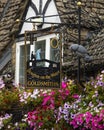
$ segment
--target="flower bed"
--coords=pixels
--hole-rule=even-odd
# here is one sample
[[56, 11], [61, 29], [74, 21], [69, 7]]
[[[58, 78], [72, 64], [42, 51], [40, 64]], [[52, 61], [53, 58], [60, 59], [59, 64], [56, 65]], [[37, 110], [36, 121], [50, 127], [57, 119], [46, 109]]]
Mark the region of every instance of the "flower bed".
[[[40, 130], [52, 130], [50, 129], [57, 130], [88, 130], [104, 130], [104, 98], [103, 94], [104, 88], [104, 71], [103, 71], [99, 74], [95, 80], [91, 80], [91, 81], [84, 84], [85, 88], [80, 88], [82, 87], [77, 85], [71, 80], [65, 80], [62, 82], [62, 86], [60, 89], [42, 90], [34, 89], [36, 90], [29, 90], [19, 89], [14, 87], [9, 90], [4, 88], [6, 87], [1, 79], [0, 85], [1, 87], [0, 94], [0, 121], [1, 125], [0, 129], [5, 130], [24, 130]], [[4, 118], [6, 113], [10, 114], [9, 115], [8, 118]], [[19, 116], [18, 114], [16, 115], [19, 111]], [[18, 115], [19, 117], [16, 116]]]

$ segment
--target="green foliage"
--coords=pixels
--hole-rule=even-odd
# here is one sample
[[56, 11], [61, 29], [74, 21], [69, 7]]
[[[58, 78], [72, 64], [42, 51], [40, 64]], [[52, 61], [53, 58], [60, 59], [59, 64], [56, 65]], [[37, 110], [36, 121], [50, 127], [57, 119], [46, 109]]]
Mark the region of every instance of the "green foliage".
[[9, 89], [5, 89], [1, 91], [0, 92], [0, 112], [7, 112], [11, 110], [16, 104], [19, 104], [19, 91], [17, 89], [7, 90]]
[[[52, 127], [56, 130], [73, 130], [72, 124], [71, 126], [70, 123], [73, 119], [72, 117], [71, 119], [71, 114], [74, 115], [82, 114], [83, 115], [87, 112], [91, 113], [92, 115], [91, 116], [93, 117], [100, 114], [100, 111], [104, 109], [104, 98], [103, 94], [104, 90], [104, 73], [97, 75], [97, 78], [90, 81], [84, 84], [84, 87], [78, 84], [75, 84], [74, 80], [70, 80], [63, 82], [62, 87], [61, 89], [41, 90], [21, 90], [16, 88], [8, 89], [4, 89], [0, 90], [0, 113], [1, 115], [7, 113], [5, 112], [13, 113], [14, 105], [18, 113], [18, 110], [22, 108], [22, 113], [27, 115], [27, 117], [23, 117], [25, 121], [22, 121], [22, 119], [18, 122], [18, 126], [21, 130], [30, 127], [30, 123], [32, 126], [34, 123], [34, 129], [37, 129], [44, 130], [42, 129], [51, 130]], [[12, 122], [11, 118], [3, 120], [3, 123], [6, 129], [9, 124], [11, 126], [11, 130], [16, 128]], [[68, 120], [65, 120], [64, 115], [65, 117], [65, 113], [62, 113], [60, 109], [64, 109], [65, 104], [66, 104], [71, 107], [66, 111], [64, 111], [68, 113]], [[84, 125], [82, 121], [82, 125], [78, 127], [82, 129]], [[59, 119], [58, 114], [62, 114], [61, 115]], [[31, 122], [28, 124], [27, 120]], [[102, 120], [101, 125], [103, 121], [104, 120]]]

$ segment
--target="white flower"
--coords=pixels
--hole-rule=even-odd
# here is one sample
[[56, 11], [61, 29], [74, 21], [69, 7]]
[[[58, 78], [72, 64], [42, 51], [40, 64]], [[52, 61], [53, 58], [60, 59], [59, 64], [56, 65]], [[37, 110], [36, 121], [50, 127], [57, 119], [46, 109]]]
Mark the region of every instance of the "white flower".
[[64, 119], [66, 120], [70, 120], [69, 119], [68, 115], [64, 115]]
[[8, 129], [12, 128], [10, 127], [12, 126], [8, 125]]
[[100, 107], [99, 110], [102, 110], [102, 107]]
[[94, 88], [97, 88], [97, 85], [95, 85]]
[[34, 98], [36, 99], [37, 97], [37, 95], [33, 94], [29, 97]]
[[98, 108], [96, 107], [93, 109], [97, 112], [99, 112]]
[[27, 121], [27, 118], [23, 119], [21, 120], [25, 122]]
[[27, 114], [25, 114], [24, 117], [27, 117]]
[[26, 104], [27, 104], [27, 101], [23, 102]]
[[15, 126], [18, 126], [18, 122], [17, 123], [16, 121]]
[[103, 73], [104, 73], [104, 69], [103, 71], [100, 72]]
[[40, 92], [39, 91], [38, 89], [34, 89], [33, 94], [36, 95]]
[[75, 114], [72, 114], [71, 112], [71, 119], [74, 119], [75, 118]]
[[64, 104], [64, 109], [68, 109], [72, 107], [67, 103]]
[[21, 97], [20, 102], [24, 102], [26, 101], [22, 98]]

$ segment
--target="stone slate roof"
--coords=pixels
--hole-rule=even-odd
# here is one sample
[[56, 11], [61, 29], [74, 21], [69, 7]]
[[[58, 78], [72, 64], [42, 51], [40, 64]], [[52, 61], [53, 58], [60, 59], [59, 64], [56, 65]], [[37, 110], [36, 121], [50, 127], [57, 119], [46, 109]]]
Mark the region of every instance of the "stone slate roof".
[[[104, 47], [103, 42], [104, 28], [103, 30], [104, 22], [104, 0], [84, 0], [82, 1], [81, 12], [81, 44], [86, 45], [84, 46], [88, 49], [89, 55], [90, 53], [93, 57], [94, 59], [91, 63], [87, 64], [86, 62], [86, 65], [90, 66], [94, 66], [101, 63], [104, 65], [104, 58], [103, 60], [104, 54]], [[75, 0], [55, 0], [56, 5], [60, 16], [62, 21], [62, 23], [67, 23], [61, 27], [62, 31], [64, 35], [63, 39], [64, 43], [64, 54], [63, 56], [64, 62], [63, 64], [64, 68], [69, 68], [70, 66], [70, 70], [76, 69], [73, 67], [77, 67], [77, 61], [75, 56], [70, 52], [69, 47], [72, 43], [78, 43], [78, 10], [77, 1]], [[3, 2], [0, 2], [0, 50], [0, 57], [2, 57], [6, 50], [7, 51], [9, 49], [14, 42], [15, 36], [15, 34], [19, 31], [21, 24], [15, 22], [17, 18], [22, 19], [25, 17], [24, 14], [25, 8], [27, 7], [29, 0], [3, 0]]]
[[[18, 17], [20, 18], [22, 15], [24, 11], [25, 7], [25, 3], [27, 3], [27, 1], [23, 0], [14, 0], [16, 1], [12, 0], [8, 0], [5, 4], [4, 11], [3, 9], [1, 13], [0, 26], [0, 57], [3, 53], [5, 49], [6, 50], [12, 43], [13, 42], [13, 38], [11, 34], [13, 26], [15, 25], [15, 22]], [[18, 29], [19, 31], [19, 27], [18, 25]], [[17, 31], [16, 28], [15, 30]]]
[[1, 14], [4, 8], [7, 1], [8, 0], [2, 0], [4, 1], [0, 1], [0, 17], [1, 19]]

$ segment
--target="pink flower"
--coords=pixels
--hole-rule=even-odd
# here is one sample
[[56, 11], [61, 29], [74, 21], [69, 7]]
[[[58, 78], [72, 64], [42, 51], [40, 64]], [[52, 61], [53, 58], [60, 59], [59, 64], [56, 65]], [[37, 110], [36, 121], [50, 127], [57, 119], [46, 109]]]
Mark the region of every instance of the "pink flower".
[[65, 90], [65, 94], [67, 97], [70, 93], [70, 91], [69, 90]]
[[67, 83], [63, 81], [62, 83], [62, 87], [63, 89], [67, 87]]
[[46, 103], [50, 100], [51, 96], [47, 96], [45, 97], [44, 97], [42, 105], [46, 105]]
[[82, 126], [84, 122], [83, 118], [84, 114], [78, 114], [80, 115], [76, 115], [70, 123], [74, 128], [77, 128], [81, 126], [81, 124]]
[[55, 108], [54, 104], [50, 104], [50, 108], [53, 109]]
[[76, 99], [80, 98], [79, 97], [79, 95], [78, 94], [74, 94], [72, 97]]
[[74, 129], [78, 128], [78, 126], [76, 120], [71, 120], [73, 121], [69, 122], [71, 126], [72, 125]]
[[38, 126], [39, 125], [40, 128], [43, 124], [43, 122], [39, 122]]
[[54, 96], [55, 92], [56, 91], [52, 91], [50, 94], [53, 96]]
[[90, 112], [86, 112], [85, 114], [85, 118], [87, 125], [90, 121], [91, 123], [92, 118], [92, 114]]

